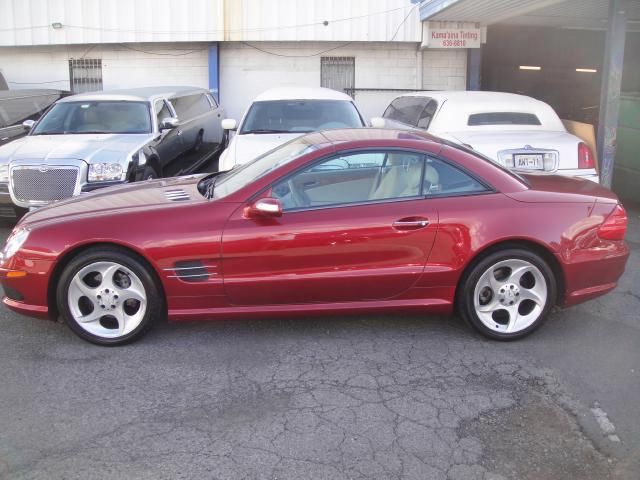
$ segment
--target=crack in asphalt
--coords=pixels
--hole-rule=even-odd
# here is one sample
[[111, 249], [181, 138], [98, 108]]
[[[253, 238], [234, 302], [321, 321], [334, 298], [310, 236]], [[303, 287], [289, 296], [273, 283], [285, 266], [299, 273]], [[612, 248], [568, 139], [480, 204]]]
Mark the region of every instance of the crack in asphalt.
[[[6, 315], [1, 319], [7, 333], [1, 340], [0, 359], [6, 370], [1, 399], [0, 476], [13, 479], [91, 478], [334, 479], [495, 479], [512, 478], [487, 458], [492, 442], [477, 432], [470, 434], [464, 427], [484, 417], [521, 409], [523, 398], [545, 398], [544, 413], [571, 410], [559, 384], [548, 371], [535, 369], [522, 359], [505, 352], [499, 344], [478, 338], [453, 320], [386, 317], [365, 319], [302, 319], [295, 321], [234, 322], [160, 327], [141, 343], [117, 349], [100, 350], [80, 342], [59, 325], [40, 333], [42, 323]], [[611, 465], [576, 425], [575, 417], [567, 415], [568, 432], [561, 446], [577, 458], [584, 458], [595, 472], [609, 474]], [[578, 478], [598, 478], [581, 471], [573, 463], [558, 465], [559, 471], [585, 475]], [[534, 470], [518, 472], [519, 478], [536, 478]]]

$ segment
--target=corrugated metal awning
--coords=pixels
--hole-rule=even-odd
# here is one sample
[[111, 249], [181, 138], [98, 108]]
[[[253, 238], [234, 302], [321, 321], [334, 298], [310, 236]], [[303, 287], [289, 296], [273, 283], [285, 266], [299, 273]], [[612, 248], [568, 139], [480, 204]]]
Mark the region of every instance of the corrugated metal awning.
[[[609, 0], [542, 0], [538, 1], [524, 0], [424, 0], [420, 6], [421, 20], [442, 20], [478, 22], [483, 25], [505, 24], [512, 25], [543, 26], [562, 28], [597, 29], [607, 29], [607, 24]], [[640, 30], [640, 2], [629, 0], [626, 8], [628, 23], [628, 31]]]

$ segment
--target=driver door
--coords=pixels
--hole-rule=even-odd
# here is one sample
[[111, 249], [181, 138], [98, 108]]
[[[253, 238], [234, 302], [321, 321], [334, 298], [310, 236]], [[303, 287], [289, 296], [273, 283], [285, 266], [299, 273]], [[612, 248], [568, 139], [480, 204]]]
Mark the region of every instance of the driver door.
[[174, 160], [180, 156], [182, 149], [182, 144], [181, 133], [179, 127], [162, 130], [161, 123], [164, 118], [175, 116], [166, 100], [157, 100], [154, 105], [154, 109], [156, 113], [156, 119], [161, 138], [155, 147], [160, 158], [160, 161], [163, 167], [168, 165]]
[[438, 213], [422, 195], [425, 161], [424, 155], [412, 152], [376, 151], [328, 158], [273, 185], [267, 194], [280, 199], [284, 207], [282, 217], [258, 219], [244, 217], [244, 204], [232, 215], [224, 229], [222, 243], [225, 293], [233, 305], [246, 305], [345, 302], [388, 299], [405, 293], [420, 277], [434, 242], [438, 221]]

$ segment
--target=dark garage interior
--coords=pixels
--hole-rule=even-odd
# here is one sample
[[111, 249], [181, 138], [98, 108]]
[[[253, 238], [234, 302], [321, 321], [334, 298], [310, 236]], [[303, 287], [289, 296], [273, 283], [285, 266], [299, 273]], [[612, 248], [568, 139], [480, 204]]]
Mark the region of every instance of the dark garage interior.
[[[527, 95], [548, 102], [563, 119], [592, 124], [597, 132], [598, 126], [603, 62], [605, 55], [606, 31], [568, 28], [546, 28], [525, 26], [500, 25], [487, 27], [487, 42], [482, 49], [481, 86], [483, 90], [503, 91]], [[626, 34], [626, 41], [622, 77], [616, 160], [613, 177], [613, 189], [626, 201], [639, 202], [637, 175], [639, 161], [637, 153], [640, 149], [640, 139], [638, 127], [640, 123], [640, 38], [640, 32], [631, 31]]]
[[[605, 44], [606, 31], [529, 27], [495, 26], [488, 28], [487, 42], [482, 51], [482, 89], [518, 93], [534, 97], [551, 104], [562, 118], [596, 124], [598, 119], [598, 107], [600, 100], [601, 75]], [[627, 33], [622, 81], [622, 92], [631, 93], [640, 92], [640, 32]], [[519, 67], [541, 67], [538, 71]]]

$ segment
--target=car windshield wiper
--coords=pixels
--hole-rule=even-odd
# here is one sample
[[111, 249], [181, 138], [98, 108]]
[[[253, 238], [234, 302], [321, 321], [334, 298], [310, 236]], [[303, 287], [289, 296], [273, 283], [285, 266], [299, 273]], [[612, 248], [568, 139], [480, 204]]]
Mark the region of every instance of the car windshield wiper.
[[293, 133], [288, 130], [268, 129], [253, 129], [255, 130], [251, 130], [243, 131], [242, 134], [262, 134], [281, 133]]

